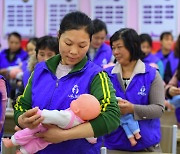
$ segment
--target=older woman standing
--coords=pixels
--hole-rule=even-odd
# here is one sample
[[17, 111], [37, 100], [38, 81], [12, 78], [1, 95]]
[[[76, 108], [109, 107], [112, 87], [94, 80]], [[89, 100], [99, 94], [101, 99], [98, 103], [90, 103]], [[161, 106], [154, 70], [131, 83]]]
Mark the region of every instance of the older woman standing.
[[117, 61], [116, 66], [106, 69], [109, 74], [110, 78], [116, 90], [116, 96], [123, 98], [119, 102], [119, 107], [121, 114], [132, 114], [135, 120], [138, 120], [139, 125], [140, 129], [140, 133], [142, 137], [138, 140], [136, 145], [132, 147], [123, 129], [121, 126], [115, 131], [109, 135], [105, 135], [105, 146], [109, 149], [129, 151], [160, 151], [159, 143], [161, 138], [160, 127], [160, 118], [164, 110], [164, 89], [163, 82], [158, 72], [155, 68], [145, 64], [141, 61], [142, 53], [140, 47], [140, 42], [139, 37], [135, 30], [126, 28], [124, 28], [114, 33], [110, 39], [110, 43], [115, 57]]

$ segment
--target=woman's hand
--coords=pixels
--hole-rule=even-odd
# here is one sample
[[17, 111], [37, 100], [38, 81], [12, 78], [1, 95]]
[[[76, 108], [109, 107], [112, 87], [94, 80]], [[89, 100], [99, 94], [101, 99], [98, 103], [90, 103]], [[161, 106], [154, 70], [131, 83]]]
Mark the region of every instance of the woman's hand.
[[24, 113], [20, 116], [19, 115], [18, 121], [19, 125], [23, 128], [28, 128], [32, 129], [37, 127], [43, 120], [43, 116], [42, 118], [41, 115], [37, 114], [38, 108], [39, 107], [35, 107], [35, 108], [29, 110]]
[[66, 130], [64, 130], [55, 125], [45, 124], [42, 125], [47, 128], [47, 131], [34, 134], [36, 135], [34, 136], [41, 138], [46, 141], [52, 143], [59, 143], [67, 140], [66, 135]]
[[178, 95], [180, 95], [180, 88], [178, 88], [173, 86], [169, 88], [169, 92], [170, 96], [173, 96], [171, 97]]
[[118, 104], [121, 114], [124, 114], [122, 115], [130, 113], [132, 114], [134, 111], [134, 104], [133, 104], [126, 100], [122, 99], [120, 99], [119, 101], [118, 99]]

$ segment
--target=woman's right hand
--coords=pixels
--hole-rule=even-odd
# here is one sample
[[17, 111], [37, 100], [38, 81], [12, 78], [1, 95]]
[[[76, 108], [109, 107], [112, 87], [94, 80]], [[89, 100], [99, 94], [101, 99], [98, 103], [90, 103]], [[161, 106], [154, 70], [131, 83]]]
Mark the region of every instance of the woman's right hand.
[[180, 95], [180, 89], [176, 87], [173, 86], [169, 88], [169, 92], [170, 96], [173, 96], [171, 97], [178, 95]]
[[43, 120], [44, 118], [40, 116], [42, 115], [37, 114], [38, 108], [39, 107], [36, 107], [27, 111], [21, 115], [19, 116], [18, 121], [19, 125], [23, 128], [28, 128], [32, 129], [37, 127]]

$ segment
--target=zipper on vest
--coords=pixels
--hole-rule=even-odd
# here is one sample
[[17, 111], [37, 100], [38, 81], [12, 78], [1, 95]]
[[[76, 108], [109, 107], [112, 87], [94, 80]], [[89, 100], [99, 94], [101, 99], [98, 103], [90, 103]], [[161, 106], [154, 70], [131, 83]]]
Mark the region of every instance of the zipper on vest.
[[59, 83], [59, 79], [57, 79], [56, 82], [56, 89], [58, 87]]
[[53, 92], [51, 97], [50, 101], [47, 106], [47, 108], [48, 110], [51, 104], [54, 93], [59, 84], [58, 81], [59, 83], [59, 79], [56, 79], [56, 83], [54, 84], [56, 84]]

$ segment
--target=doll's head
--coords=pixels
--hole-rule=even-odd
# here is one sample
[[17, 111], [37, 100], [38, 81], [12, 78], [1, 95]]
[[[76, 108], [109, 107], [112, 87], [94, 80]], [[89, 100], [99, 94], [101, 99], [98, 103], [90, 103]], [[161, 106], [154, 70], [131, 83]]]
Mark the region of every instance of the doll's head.
[[70, 109], [79, 117], [83, 120], [85, 120], [85, 121], [93, 119], [97, 117], [100, 113], [100, 104], [98, 100], [92, 95], [88, 94], [83, 94], [81, 95], [77, 98], [78, 99], [72, 101], [70, 105]]

